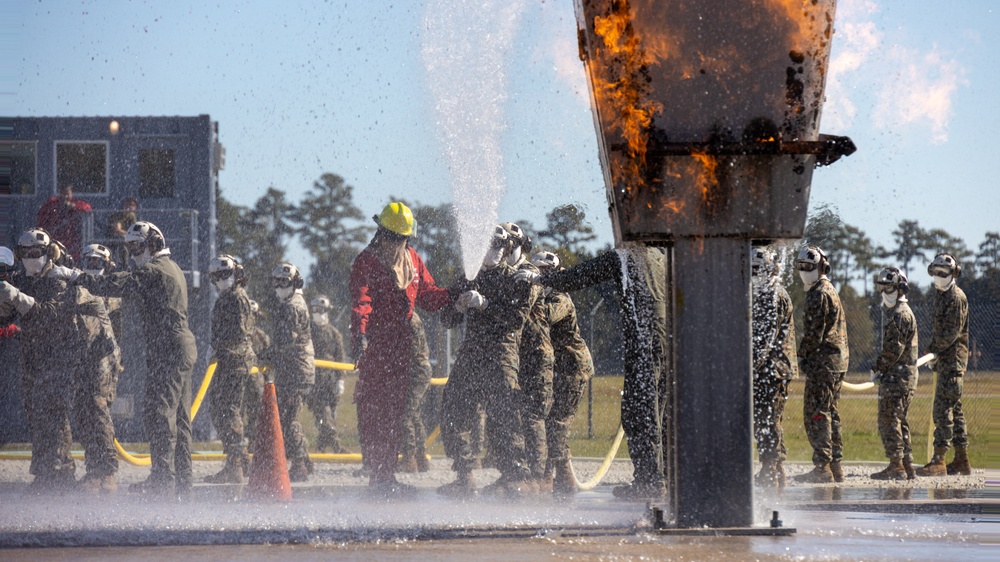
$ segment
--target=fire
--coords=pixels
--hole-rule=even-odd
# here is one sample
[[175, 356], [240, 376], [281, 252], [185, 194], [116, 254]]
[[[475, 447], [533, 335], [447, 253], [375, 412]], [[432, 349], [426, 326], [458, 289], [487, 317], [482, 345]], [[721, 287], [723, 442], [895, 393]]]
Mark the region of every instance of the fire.
[[701, 199], [704, 204], [709, 204], [712, 197], [713, 189], [718, 187], [718, 180], [716, 176], [716, 171], [718, 164], [717, 158], [704, 152], [696, 152], [691, 155], [697, 164], [701, 166], [701, 172], [696, 174], [696, 186], [701, 194]]
[[[830, 46], [834, 0], [785, 0], [694, 2], [683, 0], [577, 0], [586, 15], [581, 22], [588, 34], [587, 62], [612, 191], [629, 218], [651, 211], [662, 220], [681, 217], [696, 222], [710, 219], [728, 207], [718, 176], [723, 171], [719, 157], [704, 150], [687, 153], [664, 152], [664, 148], [684, 143], [729, 142], [771, 142], [815, 139], [823, 90], [807, 82], [806, 76], [817, 67], [821, 82], [825, 75], [823, 52]], [[774, 124], [758, 130], [759, 122]], [[777, 97], [769, 92], [777, 82]]]

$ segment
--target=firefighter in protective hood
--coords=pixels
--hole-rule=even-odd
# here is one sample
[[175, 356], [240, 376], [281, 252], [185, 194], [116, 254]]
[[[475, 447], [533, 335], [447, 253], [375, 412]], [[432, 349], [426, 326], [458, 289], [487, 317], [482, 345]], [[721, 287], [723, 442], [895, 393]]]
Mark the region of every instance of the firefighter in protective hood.
[[842, 482], [844, 478], [841, 462], [843, 455], [843, 443], [838, 405], [843, 381], [848, 367], [849, 353], [845, 315], [839, 296], [828, 277], [830, 266], [825, 253], [817, 246], [808, 246], [801, 249], [796, 259], [796, 268], [805, 290], [804, 330], [798, 348], [799, 369], [805, 377], [804, 404], [804, 424], [813, 452], [814, 470], [795, 477], [795, 481], [817, 483]]
[[244, 287], [247, 281], [242, 264], [233, 256], [224, 254], [213, 258], [209, 266], [209, 277], [218, 294], [212, 313], [212, 348], [216, 367], [209, 391], [209, 402], [211, 417], [226, 455], [225, 465], [221, 471], [204, 479], [209, 483], [242, 483], [249, 468], [250, 461], [243, 420], [245, 384], [256, 361], [251, 341], [254, 325], [251, 301]]
[[[956, 285], [962, 270], [953, 255], [944, 253], [937, 255], [927, 269], [935, 288], [932, 298], [932, 338], [926, 352], [937, 354], [932, 367], [937, 374], [933, 408], [934, 430], [934, 455], [931, 462], [915, 471], [918, 476], [971, 475], [971, 467], [968, 457], [968, 437], [962, 404], [963, 380], [969, 358], [969, 305], [964, 291]], [[945, 464], [945, 456], [950, 446], [956, 448], [953, 462]]]
[[260, 359], [268, 368], [267, 375], [274, 384], [285, 447], [285, 452], [289, 465], [289, 479], [293, 482], [304, 482], [313, 471], [313, 465], [308, 454], [308, 444], [298, 419], [305, 402], [315, 383], [314, 347], [312, 342], [309, 312], [303, 293], [304, 281], [297, 267], [289, 263], [281, 263], [271, 270], [270, 279], [276, 295], [275, 305], [270, 315], [272, 331], [270, 345], [262, 354]]
[[890, 267], [882, 270], [875, 281], [882, 300], [882, 328], [881, 349], [872, 372], [872, 381], [878, 384], [878, 429], [889, 464], [884, 470], [871, 475], [874, 480], [899, 480], [912, 479], [916, 476], [912, 464], [912, 452], [907, 414], [917, 382], [918, 337], [916, 320], [907, 302], [908, 282], [906, 277], [898, 268]]
[[393, 202], [385, 206], [380, 214], [373, 218], [379, 226], [370, 243], [356, 258], [351, 269], [349, 286], [352, 303], [351, 335], [353, 352], [359, 376], [355, 392], [363, 456], [370, 471], [369, 490], [376, 495], [399, 495], [412, 493], [414, 489], [397, 481], [395, 474], [413, 355], [411, 316], [415, 306], [430, 312], [438, 311], [449, 302], [448, 290], [438, 287], [416, 250], [407, 243], [414, 232], [413, 212], [403, 203]]
[[535, 492], [525, 457], [525, 443], [521, 425], [524, 396], [518, 382], [520, 355], [519, 346], [523, 328], [539, 294], [528, 285], [513, 282], [517, 270], [507, 262], [517, 243], [501, 225], [496, 225], [489, 247], [475, 280], [456, 284], [456, 303], [441, 316], [446, 325], [455, 325], [464, 317], [466, 324], [464, 337], [443, 395], [441, 428], [446, 454], [452, 459], [456, 480], [437, 489], [441, 494], [454, 497], [467, 497], [477, 493], [472, 473], [476, 460], [471, 444], [472, 431], [480, 419], [479, 409], [484, 408], [486, 417], [486, 437], [501, 476], [482, 491], [487, 495], [515, 497]]
[[117, 297], [133, 301], [140, 312], [147, 351], [147, 370], [142, 397], [144, 426], [150, 442], [151, 472], [147, 480], [130, 486], [130, 491], [144, 494], [189, 496], [192, 484], [191, 449], [191, 378], [197, 352], [194, 336], [188, 326], [188, 303], [187, 282], [181, 269], [171, 258], [163, 233], [152, 223], [141, 221], [133, 224], [126, 233], [125, 244], [134, 265], [133, 269], [96, 276], [86, 273], [81, 273], [75, 281], [95, 294], [104, 297]]

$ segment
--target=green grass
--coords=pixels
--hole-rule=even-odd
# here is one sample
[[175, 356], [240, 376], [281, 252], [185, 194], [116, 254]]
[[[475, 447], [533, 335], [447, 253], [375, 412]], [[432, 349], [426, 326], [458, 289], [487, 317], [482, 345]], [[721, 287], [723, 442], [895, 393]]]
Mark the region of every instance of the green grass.
[[[583, 396], [573, 427], [571, 450], [576, 457], [605, 457], [620, 424], [621, 376], [599, 376], [593, 380], [593, 438], [588, 438], [588, 415], [587, 394]], [[1000, 460], [988, 461], [987, 436], [1000, 433], [1000, 416], [990, 416], [991, 412], [1000, 410], [1000, 373], [992, 372], [971, 373], [966, 377], [963, 403], [970, 435], [970, 459], [974, 467], [1000, 467]], [[885, 458], [876, 426], [877, 403], [875, 390], [860, 393], [844, 390], [840, 404], [845, 446], [845, 459], [852, 461], [881, 461]], [[812, 452], [802, 425], [802, 378], [792, 382], [783, 422], [788, 459], [792, 461], [810, 461]], [[924, 463], [928, 454], [928, 432], [931, 414], [932, 378], [924, 373], [911, 406], [909, 416], [914, 457], [918, 463]], [[347, 376], [345, 393], [338, 408], [337, 423], [341, 431], [342, 443], [352, 451], [359, 451], [356, 426], [356, 411], [351, 399], [356, 376]], [[305, 408], [300, 419], [309, 442], [315, 443], [316, 431], [311, 413]], [[430, 448], [430, 454], [439, 456], [444, 454], [441, 442], [438, 438]], [[617, 458], [629, 458], [624, 442], [618, 451]], [[138, 452], [145, 451], [145, 444], [134, 444], [129, 449]], [[863, 375], [850, 375], [850, 382], [864, 382]], [[197, 450], [214, 449], [213, 444], [198, 444]], [[208, 413], [206, 409], [199, 417]]]

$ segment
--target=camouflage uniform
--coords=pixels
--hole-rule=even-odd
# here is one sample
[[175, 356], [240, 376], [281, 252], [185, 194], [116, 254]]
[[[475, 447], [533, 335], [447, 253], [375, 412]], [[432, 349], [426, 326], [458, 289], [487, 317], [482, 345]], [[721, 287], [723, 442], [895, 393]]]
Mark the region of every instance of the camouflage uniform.
[[[343, 452], [336, 426], [336, 412], [340, 399], [339, 385], [342, 379], [341, 370], [316, 369], [316, 384], [307, 399], [307, 403], [314, 416], [315, 424], [318, 431], [317, 446], [318, 450], [331, 449], [336, 453]], [[316, 359], [338, 362], [345, 362], [345, 357], [343, 338], [340, 332], [330, 323], [320, 324], [312, 321], [311, 332]]]
[[933, 409], [933, 417], [935, 425], [934, 447], [946, 449], [953, 445], [957, 447], [967, 447], [968, 443], [965, 420], [961, 401], [963, 386], [963, 376], [966, 370], [969, 354], [969, 319], [968, 302], [965, 294], [954, 282], [946, 291], [934, 290], [932, 317], [933, 332], [928, 351], [937, 355], [935, 368], [937, 379]]
[[244, 287], [237, 285], [231, 289], [222, 292], [214, 304], [212, 315], [212, 334], [211, 343], [217, 365], [209, 391], [209, 401], [212, 420], [223, 446], [223, 451], [229, 458], [227, 462], [237, 459], [242, 461], [247, 449], [243, 420], [245, 384], [256, 361], [251, 341], [254, 325], [250, 299]]
[[552, 291], [545, 297], [550, 329], [550, 336], [554, 353], [553, 404], [546, 421], [546, 436], [548, 443], [548, 456], [550, 464], [568, 460], [570, 456], [569, 440], [572, 423], [585, 388], [594, 371], [592, 358], [588, 346], [581, 336], [579, 330], [575, 305], [567, 293]]
[[912, 461], [912, 452], [907, 417], [907, 413], [917, 381], [918, 336], [916, 320], [906, 301], [900, 299], [892, 309], [883, 308], [882, 347], [873, 370], [880, 375], [878, 395], [878, 430], [888, 459], [906, 459]]
[[421, 319], [415, 310], [410, 320], [413, 331], [413, 363], [408, 388], [408, 393], [405, 412], [403, 420], [402, 437], [400, 444], [400, 454], [405, 458], [412, 456], [418, 459], [425, 458], [426, 454], [425, 445], [426, 435], [421, 413], [424, 397], [429, 387], [433, 373], [429, 358], [430, 353], [425, 330]]
[[81, 287], [70, 288], [76, 306], [74, 321], [85, 354], [76, 372], [74, 391], [73, 409], [77, 440], [83, 445], [85, 454], [86, 478], [100, 478], [116, 474], [119, 466], [114, 442], [115, 432], [110, 409], [115, 398], [118, 379], [122, 368], [122, 358], [104, 300], [89, 293]]
[[665, 256], [662, 249], [637, 245], [608, 252], [568, 269], [543, 275], [539, 283], [559, 291], [574, 291], [606, 281], [615, 281], [620, 303], [623, 337], [625, 375], [623, 385], [621, 422], [626, 435], [630, 456], [634, 465], [634, 485], [654, 491], [663, 487], [662, 409], [664, 388], [662, 384], [666, 345], [666, 277]]
[[315, 382], [314, 350], [311, 337], [310, 314], [301, 289], [297, 289], [288, 300], [279, 302], [272, 314], [273, 332], [270, 345], [261, 359], [268, 367], [269, 377], [273, 377], [277, 399], [287, 459], [291, 467], [311, 467], [307, 449], [308, 445], [298, 418], [304, 404], [304, 400], [312, 388]]
[[[553, 380], [554, 358], [553, 346], [550, 337], [548, 319], [548, 308], [543, 297], [543, 288], [539, 286], [532, 286], [532, 299], [534, 303], [523, 329], [519, 349], [520, 361], [518, 380], [523, 396], [523, 403], [521, 415], [521, 425], [525, 440], [526, 461], [533, 478], [540, 478], [544, 475], [548, 458], [548, 451], [546, 433], [546, 420], [553, 405]], [[527, 262], [523, 262], [514, 267], [518, 269], [527, 269], [537, 272], [538, 268]]]
[[[244, 423], [244, 433], [247, 439], [249, 449], [252, 453], [256, 437], [256, 430], [262, 404], [262, 396], [265, 383], [263, 373], [258, 369], [255, 373], [252, 369], [244, 382], [243, 395], [243, 410], [242, 415]], [[267, 335], [256, 323], [258, 315], [254, 316], [255, 323], [251, 337], [251, 346], [254, 353], [258, 358], [270, 345], [270, 339]]]
[[846, 322], [840, 299], [831, 282], [824, 275], [806, 292], [804, 318], [804, 332], [798, 348], [799, 369], [805, 375], [804, 404], [803, 412], [805, 429], [814, 452], [812, 461], [817, 465], [841, 461], [843, 454], [843, 445], [838, 404], [843, 381], [848, 365], [849, 355]]
[[191, 378], [197, 353], [195, 339], [188, 326], [187, 312], [188, 308], [187, 282], [182, 271], [165, 250], [156, 254], [140, 267], [131, 271], [115, 272], [97, 277], [83, 273], [76, 281], [97, 296], [134, 299], [141, 317], [146, 344], [147, 376], [144, 382], [143, 408], [144, 424], [150, 442], [151, 470], [148, 484], [162, 490], [172, 484], [179, 493], [189, 490], [192, 483], [191, 452]]
[[787, 398], [789, 381], [798, 376], [795, 347], [795, 332], [791, 299], [785, 288], [775, 283], [759, 290], [755, 288], [753, 295], [752, 314], [753, 362], [754, 434], [760, 460], [764, 464], [786, 460], [786, 450], [783, 439], [782, 417]]
[[[481, 271], [469, 287], [476, 290], [488, 300], [488, 306], [481, 310], [467, 310], [465, 335], [443, 394], [441, 430], [446, 453], [453, 461], [453, 469], [460, 474], [467, 474], [476, 462], [471, 447], [471, 432], [480, 419], [479, 406], [486, 410], [486, 431], [490, 449], [496, 454], [496, 465], [505, 481], [517, 482], [530, 476], [525, 463], [525, 447], [520, 418], [522, 397], [518, 381], [520, 335], [538, 294], [529, 284], [514, 282], [515, 269], [504, 262], [491, 269]], [[446, 311], [443, 315], [446, 325], [457, 320]]]
[[34, 485], [55, 486], [68, 486], [74, 482], [75, 463], [70, 454], [72, 439], [70, 424], [70, 409], [74, 391], [74, 374], [80, 355], [67, 348], [67, 342], [75, 342], [74, 325], [72, 317], [72, 299], [63, 281], [47, 276], [44, 269], [39, 276], [20, 275], [11, 282], [23, 293], [35, 298], [35, 306], [20, 318], [22, 393], [32, 445], [30, 473], [36, 477]]

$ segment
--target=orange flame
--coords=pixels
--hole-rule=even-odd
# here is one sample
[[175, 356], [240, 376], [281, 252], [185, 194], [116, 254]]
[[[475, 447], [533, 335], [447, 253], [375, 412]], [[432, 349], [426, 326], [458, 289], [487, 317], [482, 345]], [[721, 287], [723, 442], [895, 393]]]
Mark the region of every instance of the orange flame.
[[[827, 48], [832, 30], [832, 12], [815, 0], [763, 0], [723, 15], [734, 33], [720, 35], [721, 40], [714, 46], [693, 35], [696, 31], [674, 22], [679, 13], [693, 23], [707, 9], [677, 0], [587, 0], [594, 39], [588, 65], [615, 196], [627, 207], [634, 206], [629, 216], [651, 211], [662, 220], [681, 215], [692, 220], [709, 219], [720, 209], [724, 209], [727, 196], [720, 188], [718, 158], [705, 152], [692, 154], [692, 158], [667, 158], [673, 162], [646, 162], [653, 130], [664, 132], [657, 140], [700, 142], [709, 138], [666, 138], [665, 133], [673, 124], [663, 122], [665, 94], [654, 92], [655, 77], [671, 80], [688, 81], [702, 77], [733, 105], [742, 104], [757, 92], [743, 90], [718, 77], [753, 74], [761, 63], [754, 48], [739, 41], [762, 29], [775, 31], [772, 40], [788, 50], [769, 50], [782, 56], [781, 64], [802, 66], [798, 59]], [[757, 142], [777, 142], [790, 133], [793, 137], [821, 100], [794, 98], [783, 99], [786, 122], [772, 132], [763, 132], [751, 140]]]

